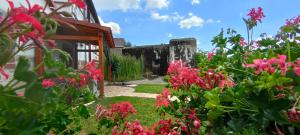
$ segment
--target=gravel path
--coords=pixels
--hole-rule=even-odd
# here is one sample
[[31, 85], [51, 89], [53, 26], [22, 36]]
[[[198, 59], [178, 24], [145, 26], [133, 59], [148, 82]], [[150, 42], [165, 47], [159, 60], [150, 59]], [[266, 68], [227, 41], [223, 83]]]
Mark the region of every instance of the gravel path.
[[153, 98], [157, 98], [155, 97], [159, 94], [142, 93], [135, 93], [134, 90], [134, 85], [129, 86], [131, 87], [127, 86], [105, 86], [105, 97], [110, 97], [123, 96], [136, 97]]

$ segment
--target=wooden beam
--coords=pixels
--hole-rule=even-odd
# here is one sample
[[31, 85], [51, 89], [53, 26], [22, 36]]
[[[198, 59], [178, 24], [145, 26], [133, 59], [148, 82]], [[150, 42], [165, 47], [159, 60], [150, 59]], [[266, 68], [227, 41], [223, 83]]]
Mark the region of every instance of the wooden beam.
[[81, 52], [99, 52], [99, 50], [89, 50], [79, 49], [76, 51]]
[[107, 68], [107, 79], [110, 85], [112, 82], [111, 76], [112, 78], [111, 69], [111, 65], [108, 61]]
[[45, 71], [44, 66], [42, 63], [43, 61], [43, 53], [42, 49], [36, 46], [34, 50], [35, 50], [35, 54], [34, 57], [35, 63], [34, 63], [36, 68], [37, 67], [38, 67], [36, 71], [39, 75], [42, 75], [44, 72]]
[[66, 35], [54, 35], [50, 37], [51, 39], [56, 40], [71, 40], [78, 41], [82, 40], [87, 41], [98, 41], [99, 38], [96, 36], [80, 36]]
[[[104, 75], [104, 71], [103, 56], [104, 52], [103, 49], [103, 38], [104, 37], [100, 36], [98, 38], [98, 46], [99, 52], [98, 57], [99, 61], [98, 59], [99, 63], [99, 67]], [[104, 97], [104, 79], [98, 82], [99, 90], [99, 97], [102, 98]]]

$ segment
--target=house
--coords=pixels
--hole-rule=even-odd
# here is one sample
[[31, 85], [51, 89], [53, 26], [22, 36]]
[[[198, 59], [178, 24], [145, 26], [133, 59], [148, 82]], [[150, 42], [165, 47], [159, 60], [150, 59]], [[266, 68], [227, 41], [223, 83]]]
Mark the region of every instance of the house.
[[111, 50], [111, 54], [116, 55], [122, 55], [122, 51], [126, 44], [126, 42], [124, 38], [114, 38], [115, 48], [112, 48]]
[[153, 73], [157, 75], [165, 75], [167, 71], [170, 62], [174, 61], [175, 60], [182, 60], [182, 61], [187, 63], [189, 66], [193, 66], [193, 61], [194, 55], [196, 52], [197, 46], [197, 42], [195, 38], [182, 38], [180, 39], [170, 39], [169, 44], [151, 45], [147, 45], [132, 47], [122, 49], [122, 51], [123, 55], [127, 55], [134, 56], [137, 58], [143, 58], [144, 60], [144, 66], [147, 71], [151, 71]]
[[[99, 63], [99, 67], [104, 71], [104, 66], [103, 57], [110, 61], [109, 57], [110, 49], [115, 47], [112, 32], [110, 28], [101, 25], [95, 8], [92, 0], [86, 0], [86, 8], [82, 9], [75, 6], [71, 6], [66, 8], [61, 9], [60, 11], [65, 11], [71, 14], [71, 17], [66, 17], [58, 15], [54, 15], [54, 19], [60, 23], [58, 30], [56, 34], [50, 38], [56, 41], [57, 47], [69, 53], [72, 57], [72, 59], [67, 65], [75, 68], [76, 69], [85, 62], [91, 61], [93, 59], [97, 59]], [[24, 52], [24, 53], [20, 55], [26, 55], [32, 59], [33, 65], [38, 65], [42, 62], [43, 54], [41, 49], [36, 48], [28, 52]], [[34, 4], [44, 5], [47, 3], [51, 8], [55, 8], [69, 0], [28, 0]], [[104, 96], [104, 81], [98, 82], [99, 88], [99, 94], [101, 97]], [[6, 4], [0, 4], [0, 9], [5, 12], [9, 6], [4, 2]], [[25, 5], [26, 5], [26, 0], [13, 0]], [[41, 74], [45, 70], [42, 65], [37, 72]], [[8, 67], [13, 68], [16, 62], [12, 61]], [[108, 70], [108, 76], [110, 76], [110, 62], [108, 62]], [[50, 12], [52, 9], [46, 9], [46, 12]], [[77, 28], [75, 29], [71, 27], [70, 28], [70, 24]]]

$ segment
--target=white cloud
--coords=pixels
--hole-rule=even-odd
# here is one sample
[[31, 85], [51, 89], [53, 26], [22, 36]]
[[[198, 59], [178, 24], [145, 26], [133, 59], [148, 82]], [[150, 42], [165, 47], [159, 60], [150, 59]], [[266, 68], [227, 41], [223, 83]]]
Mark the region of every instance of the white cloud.
[[95, 7], [97, 11], [106, 10], [118, 10], [127, 11], [133, 9], [138, 9], [140, 8], [140, 4], [141, 4], [140, 0], [93, 0], [93, 1], [95, 5]]
[[187, 18], [182, 20], [177, 24], [181, 27], [179, 28], [185, 29], [183, 28], [189, 29], [193, 27], [202, 27], [204, 25], [205, 21], [200, 17], [196, 16], [191, 13], [189, 13], [189, 18]]
[[179, 15], [179, 14], [178, 12], [174, 12], [174, 13], [168, 15], [166, 14], [167, 15], [162, 15], [156, 12], [152, 12], [151, 14], [151, 18], [157, 20], [165, 22], [167, 21], [171, 22], [180, 20], [184, 18], [183, 16]]
[[211, 19], [206, 20], [206, 23], [221, 23], [221, 20], [214, 20], [210, 18]]
[[149, 9], [158, 9], [167, 8], [168, 7], [170, 3], [169, 0], [147, 0], [146, 3], [146, 8]]
[[115, 22], [105, 22], [100, 18], [102, 17], [98, 16], [100, 23], [102, 26], [106, 26], [111, 28], [113, 34], [120, 34], [121, 33], [121, 29], [119, 24]]
[[200, 0], [192, 0], [191, 4], [193, 5], [200, 4]]
[[164, 21], [162, 22], [169, 21], [170, 21], [170, 16], [168, 15], [160, 15], [159, 13], [153, 12], [151, 14], [151, 18], [157, 20]]
[[173, 34], [169, 33], [168, 36], [170, 38], [174, 37], [173, 36]]

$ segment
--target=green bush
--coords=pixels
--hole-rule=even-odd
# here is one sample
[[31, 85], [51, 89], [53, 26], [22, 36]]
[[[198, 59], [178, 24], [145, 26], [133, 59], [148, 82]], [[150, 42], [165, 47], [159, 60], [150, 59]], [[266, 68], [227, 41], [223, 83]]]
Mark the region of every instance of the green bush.
[[[142, 79], [143, 78], [144, 68], [144, 64], [143, 59], [136, 59], [135, 57], [129, 56], [112, 55], [110, 58], [111, 58], [112, 74], [112, 81], [126, 81]], [[107, 79], [107, 67], [105, 70], [105, 75]], [[105, 61], [106, 63], [107, 65], [107, 61]]]

